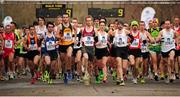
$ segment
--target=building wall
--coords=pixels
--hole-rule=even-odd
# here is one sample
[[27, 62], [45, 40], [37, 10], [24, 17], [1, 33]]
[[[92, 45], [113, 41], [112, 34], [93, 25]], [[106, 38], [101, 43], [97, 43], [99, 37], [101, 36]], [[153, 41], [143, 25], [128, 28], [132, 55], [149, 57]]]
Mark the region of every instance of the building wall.
[[[180, 4], [164, 4], [166, 5], [160, 4], [122, 4], [102, 4], [88, 3], [85, 3], [81, 4], [68, 4], [67, 7], [73, 8], [73, 17], [77, 17], [81, 23], [82, 22], [84, 21], [84, 17], [88, 15], [88, 8], [102, 8], [106, 9], [113, 8], [124, 8], [125, 10], [125, 14], [123, 18], [120, 19], [124, 19], [122, 20], [129, 22], [130, 20], [135, 19], [140, 20], [141, 13], [144, 7], [145, 8], [146, 6], [150, 6], [154, 8], [156, 12], [156, 17], [160, 18], [159, 19], [159, 20], [172, 19], [174, 15], [179, 16], [180, 16], [180, 11], [179, 13], [180, 5]], [[36, 20], [36, 8], [38, 8], [42, 6], [39, 4], [30, 4], [26, 3], [22, 4], [15, 3], [17, 4], [1, 4], [0, 10], [1, 16], [0, 20], [1, 22], [3, 18], [8, 15], [13, 17], [13, 20], [19, 24], [19, 25], [28, 24], [32, 24], [33, 21]], [[49, 20], [55, 20], [53, 19], [46, 19]], [[113, 21], [116, 18], [112, 18]], [[109, 17], [108, 20], [110, 19]]]

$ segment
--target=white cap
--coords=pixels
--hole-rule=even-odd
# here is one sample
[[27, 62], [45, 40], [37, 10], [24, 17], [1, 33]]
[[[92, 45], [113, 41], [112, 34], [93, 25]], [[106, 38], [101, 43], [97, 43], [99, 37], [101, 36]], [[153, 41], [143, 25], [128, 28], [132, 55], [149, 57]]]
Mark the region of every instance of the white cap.
[[4, 27], [6, 27], [6, 26], [11, 24], [12, 20], [13, 21], [11, 16], [6, 16], [3, 21], [4, 22], [2, 22]]

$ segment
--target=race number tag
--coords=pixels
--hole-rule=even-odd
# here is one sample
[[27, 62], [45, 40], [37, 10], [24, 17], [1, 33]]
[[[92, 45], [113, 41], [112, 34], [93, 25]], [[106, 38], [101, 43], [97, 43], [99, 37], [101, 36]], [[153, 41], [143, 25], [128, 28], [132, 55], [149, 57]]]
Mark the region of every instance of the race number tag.
[[105, 36], [101, 36], [100, 39], [101, 43], [103, 44], [107, 44], [107, 38]]
[[134, 40], [131, 45], [131, 47], [138, 47], [139, 41], [139, 39], [134, 39]]
[[117, 45], [120, 46], [124, 44], [124, 43], [121, 37], [120, 37], [118, 38], [117, 39]]
[[94, 46], [94, 38], [90, 36], [86, 36], [88, 37], [84, 37], [84, 45], [87, 46]]
[[174, 40], [171, 38], [166, 38], [165, 40], [165, 44], [166, 46], [171, 45], [173, 44]]
[[5, 48], [12, 48], [12, 40], [5, 40]]
[[70, 28], [65, 28], [64, 30], [64, 34], [63, 35], [65, 39], [65, 41], [72, 41], [73, 37], [72, 39], [72, 32]]
[[55, 50], [55, 42], [53, 41], [48, 41], [50, 42], [46, 42], [46, 46], [48, 51], [53, 50]]
[[[81, 43], [80, 44], [79, 37], [76, 37], [76, 39], [74, 39], [77, 42], [77, 44], [74, 44], [74, 48], [80, 48], [81, 47]], [[78, 45], [79, 44], [79, 45]]]
[[30, 50], [37, 50], [37, 45], [35, 44], [30, 44], [29, 47]]
[[141, 47], [141, 52], [144, 52], [142, 53], [147, 52], [148, 52], [148, 48], [147, 44], [143, 44], [142, 42]]

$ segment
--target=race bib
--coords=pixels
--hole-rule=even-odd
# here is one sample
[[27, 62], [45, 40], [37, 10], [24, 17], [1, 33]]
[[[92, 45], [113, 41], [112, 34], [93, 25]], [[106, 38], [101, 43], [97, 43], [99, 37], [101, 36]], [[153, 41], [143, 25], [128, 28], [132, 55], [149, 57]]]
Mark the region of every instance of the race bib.
[[94, 46], [94, 38], [90, 36], [86, 36], [88, 37], [84, 37], [84, 45], [87, 46]]
[[134, 39], [134, 40], [131, 45], [131, 47], [138, 47], [139, 41], [139, 39]]
[[163, 41], [165, 41], [165, 45], [168, 45], [166, 46], [171, 45], [174, 43], [174, 40], [171, 38], [167, 38]]
[[79, 37], [75, 37], [77, 38], [75, 39], [77, 43], [78, 44], [74, 44], [74, 48], [80, 48], [82, 46], [80, 40], [79, 42]]
[[147, 52], [148, 52], [148, 48], [147, 44], [141, 44], [141, 52], [144, 52], [142, 53]]
[[5, 40], [5, 48], [12, 48], [12, 40]]
[[71, 41], [72, 39], [72, 35], [69, 31], [68, 33], [64, 33], [65, 41]]
[[121, 46], [121, 45], [125, 44], [124, 43], [121, 37], [117, 38], [117, 45]]
[[37, 45], [35, 44], [30, 44], [29, 47], [30, 50], [37, 50]]
[[70, 28], [65, 28], [64, 31], [64, 35], [65, 41], [72, 41], [73, 37], [72, 39], [72, 33], [70, 32], [72, 32]]
[[48, 51], [53, 50], [55, 50], [56, 46], [55, 48], [55, 42], [53, 41], [48, 41], [50, 42], [46, 42], [46, 47]]
[[107, 40], [105, 36], [101, 36], [100, 39], [101, 43], [103, 44], [107, 44]]

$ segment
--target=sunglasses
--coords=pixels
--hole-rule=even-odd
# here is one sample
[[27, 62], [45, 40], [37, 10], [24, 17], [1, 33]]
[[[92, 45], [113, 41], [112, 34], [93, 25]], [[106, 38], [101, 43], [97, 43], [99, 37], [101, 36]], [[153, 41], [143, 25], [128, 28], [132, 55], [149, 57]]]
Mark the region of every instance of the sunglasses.
[[134, 26], [139, 26], [137, 25], [131, 25]]

